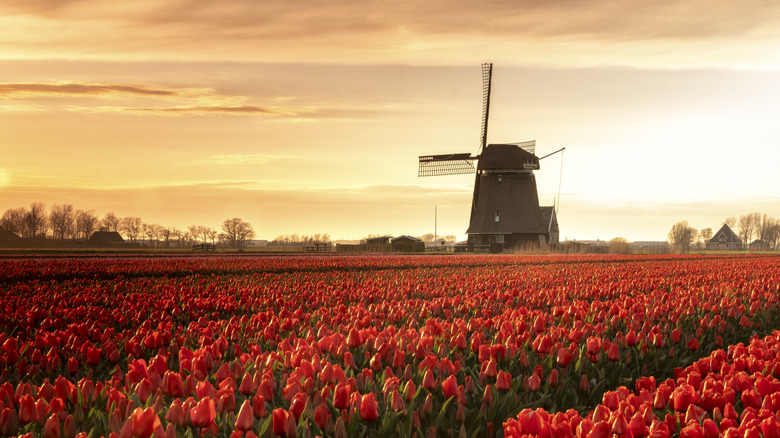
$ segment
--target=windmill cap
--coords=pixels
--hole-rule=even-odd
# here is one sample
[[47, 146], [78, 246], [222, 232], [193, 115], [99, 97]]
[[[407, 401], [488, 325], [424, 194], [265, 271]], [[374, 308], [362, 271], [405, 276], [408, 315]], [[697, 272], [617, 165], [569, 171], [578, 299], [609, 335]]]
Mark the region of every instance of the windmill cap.
[[495, 169], [521, 169], [528, 168], [526, 165], [533, 162], [538, 169], [538, 157], [531, 153], [514, 144], [490, 144], [482, 151], [478, 164], [478, 170]]

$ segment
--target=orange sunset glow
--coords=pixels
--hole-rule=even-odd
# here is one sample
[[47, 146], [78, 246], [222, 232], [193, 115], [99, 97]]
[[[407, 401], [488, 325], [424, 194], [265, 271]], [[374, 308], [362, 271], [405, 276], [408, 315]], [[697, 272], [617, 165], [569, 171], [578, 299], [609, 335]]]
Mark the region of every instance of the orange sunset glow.
[[559, 198], [560, 239], [664, 240], [672, 224], [686, 218], [693, 227], [717, 229], [726, 217], [757, 211], [780, 217], [780, 122], [780, 8], [769, 2], [644, 1], [328, 2], [145, 0], [127, 2], [11, 0], [0, 5], [0, 212], [40, 201], [48, 206], [65, 203], [97, 213], [141, 217], [145, 222], [182, 227], [197, 223], [217, 228], [225, 218], [239, 217], [253, 225], [259, 240], [286, 234], [329, 233], [333, 239], [360, 239], [369, 234], [416, 235], [435, 232], [465, 237], [474, 179], [473, 175], [417, 178], [418, 155], [478, 151], [482, 94], [480, 63], [494, 62], [493, 95], [488, 143], [535, 140], [539, 157], [564, 147], [566, 151], [543, 160], [536, 174], [540, 203], [550, 205]]

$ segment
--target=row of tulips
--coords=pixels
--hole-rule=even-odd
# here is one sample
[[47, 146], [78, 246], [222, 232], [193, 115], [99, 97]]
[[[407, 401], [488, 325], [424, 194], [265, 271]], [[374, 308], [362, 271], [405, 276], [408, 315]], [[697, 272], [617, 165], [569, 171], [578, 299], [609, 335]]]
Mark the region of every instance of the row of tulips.
[[[215, 274], [219, 275], [264, 272], [275, 272], [351, 270], [399, 269], [436, 266], [462, 266], [535, 264], [585, 262], [618, 262], [622, 260], [631, 260], [632, 256], [616, 255], [542, 255], [528, 256], [506, 255], [452, 255], [445, 257], [436, 257], [417, 255], [368, 255], [346, 254], [335, 256], [319, 254], [313, 255], [280, 255], [260, 254], [239, 257], [228, 255], [191, 255], [157, 256], [146, 254], [70, 255], [5, 255], [0, 258], [0, 282], [35, 280], [60, 280], [74, 278], [113, 278], [117, 276], [132, 277], [185, 275], [198, 274], [204, 275]], [[669, 255], [659, 255], [653, 257], [660, 260], [674, 260], [689, 259], [693, 256]]]
[[[24, 434], [73, 437], [77, 434], [133, 436], [256, 435], [301, 436], [429, 436], [442, 435], [491, 436], [503, 433], [500, 424], [524, 409], [544, 408], [547, 412], [586, 412], [601, 403], [604, 392], [647, 376], [672, 377], [674, 368], [687, 365], [718, 347], [736, 343], [777, 324], [778, 267], [772, 257], [693, 259], [689, 258], [547, 259], [528, 264], [526, 257], [500, 259], [429, 257], [415, 260], [420, 266], [392, 270], [386, 256], [361, 261], [359, 270], [344, 269], [358, 259], [323, 257], [320, 261], [332, 259], [333, 270], [267, 272], [259, 262], [257, 273], [181, 275], [180, 271], [156, 271], [145, 276], [88, 279], [8, 281], [2, 287], [0, 349], [0, 432], [5, 435]], [[231, 262], [247, 266], [258, 257]]]
[[542, 409], [525, 409], [503, 424], [505, 435], [513, 437], [530, 436], [563, 438], [568, 437], [661, 437], [706, 438], [726, 437], [775, 438], [780, 436], [780, 336], [779, 330], [763, 338], [754, 336], [746, 347], [742, 343], [718, 350], [688, 366], [675, 369], [674, 377], [658, 382], [652, 377], [644, 377], [637, 380], [633, 392], [623, 386], [605, 393], [601, 404], [584, 416], [573, 410], [552, 414]]

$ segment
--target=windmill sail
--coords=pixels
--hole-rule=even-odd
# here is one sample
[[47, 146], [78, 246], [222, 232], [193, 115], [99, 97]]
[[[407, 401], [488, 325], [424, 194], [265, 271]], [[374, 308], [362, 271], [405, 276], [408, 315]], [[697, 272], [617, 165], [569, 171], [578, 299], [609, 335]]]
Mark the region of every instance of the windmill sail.
[[487, 136], [489, 115], [492, 78], [492, 63], [486, 63], [482, 65], [483, 93], [483, 109], [482, 113], [481, 136], [480, 152], [487, 146]]
[[457, 153], [455, 154], [433, 155], [420, 156], [419, 160], [418, 177], [450, 175], [467, 174], [474, 173], [476, 169], [473, 163], [478, 159], [469, 153]]

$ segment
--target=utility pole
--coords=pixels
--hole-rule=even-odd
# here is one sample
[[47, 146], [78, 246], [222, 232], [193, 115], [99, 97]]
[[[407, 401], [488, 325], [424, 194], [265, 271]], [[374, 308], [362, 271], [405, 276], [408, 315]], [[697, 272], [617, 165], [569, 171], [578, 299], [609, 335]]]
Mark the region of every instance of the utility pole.
[[434, 232], [434, 243], [437, 239], [437, 205], [435, 205], [435, 209]]

